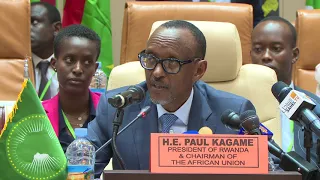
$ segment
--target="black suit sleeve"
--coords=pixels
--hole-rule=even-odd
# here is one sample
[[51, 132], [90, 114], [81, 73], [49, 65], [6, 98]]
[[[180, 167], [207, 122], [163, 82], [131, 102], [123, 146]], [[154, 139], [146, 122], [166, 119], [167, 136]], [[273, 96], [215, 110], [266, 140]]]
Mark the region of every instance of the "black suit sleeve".
[[[109, 140], [110, 137], [108, 135], [106, 125], [108, 106], [106, 95], [102, 95], [99, 102], [96, 113], [96, 118], [88, 124], [88, 138], [92, 143], [95, 146], [96, 150]], [[94, 166], [95, 174], [95, 178], [99, 178], [104, 169], [109, 162], [111, 157], [112, 157], [112, 149], [110, 145], [108, 145], [108, 146], [104, 148], [96, 154], [95, 167]]]
[[256, 26], [264, 17], [264, 14], [262, 8], [262, 4], [263, 4], [262, 0], [239, 0], [235, 2], [239, 3], [243, 3], [247, 4], [252, 5], [253, 9], [253, 18], [254, 24], [252, 25]]
[[240, 115], [244, 112], [248, 110], [254, 110], [255, 112], [255, 108], [254, 105], [250, 102], [252, 101], [246, 100], [242, 103], [239, 113], [238, 111], [239, 116]]

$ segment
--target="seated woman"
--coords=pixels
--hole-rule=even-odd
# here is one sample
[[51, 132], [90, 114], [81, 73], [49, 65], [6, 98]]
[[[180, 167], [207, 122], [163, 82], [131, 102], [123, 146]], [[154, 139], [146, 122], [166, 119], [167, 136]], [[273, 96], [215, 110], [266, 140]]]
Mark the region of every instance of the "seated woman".
[[100, 51], [101, 41], [98, 35], [90, 29], [81, 25], [71, 25], [60, 31], [54, 41], [54, 57], [51, 62], [57, 74], [59, 85], [59, 93], [54, 97], [43, 102], [43, 106], [49, 118], [54, 130], [60, 141], [62, 147], [65, 152], [70, 143], [75, 139], [74, 128], [86, 128], [89, 122], [95, 118], [95, 110], [99, 101], [100, 94], [94, 93], [89, 90], [89, 86], [92, 78], [98, 66], [97, 61]]

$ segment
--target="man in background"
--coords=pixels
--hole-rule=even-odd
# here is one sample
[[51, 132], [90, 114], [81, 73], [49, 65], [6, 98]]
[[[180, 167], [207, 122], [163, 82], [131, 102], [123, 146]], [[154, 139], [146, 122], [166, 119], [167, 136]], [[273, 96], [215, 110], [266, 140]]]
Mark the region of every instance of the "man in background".
[[31, 4], [31, 35], [32, 58], [35, 71], [35, 80], [36, 90], [41, 100], [45, 100], [49, 99], [57, 94], [59, 85], [58, 84], [57, 77], [54, 69], [50, 64], [51, 60], [53, 57], [53, 45], [54, 39], [57, 33], [61, 28], [61, 19], [60, 14], [57, 8], [45, 2], [36, 2]]
[[[312, 93], [302, 89], [292, 83], [292, 65], [298, 60], [299, 54], [299, 50], [296, 44], [297, 37], [295, 27], [288, 21], [278, 16], [271, 16], [262, 20], [254, 29], [252, 33], [252, 41], [251, 56], [253, 64], [258, 64], [266, 66], [272, 69], [276, 72], [278, 81], [281, 81], [289, 85], [291, 88], [304, 93], [308, 96], [311, 97], [316, 104], [320, 103], [320, 99]], [[305, 149], [303, 144], [304, 140], [304, 132], [300, 123], [288, 119], [285, 115], [281, 113], [282, 144], [283, 150], [287, 152], [295, 150], [300, 156], [305, 157]], [[315, 151], [317, 137], [313, 133], [313, 148], [311, 150], [311, 157], [314, 164], [316, 164], [316, 149]], [[318, 104], [313, 111], [320, 117], [320, 110]]]

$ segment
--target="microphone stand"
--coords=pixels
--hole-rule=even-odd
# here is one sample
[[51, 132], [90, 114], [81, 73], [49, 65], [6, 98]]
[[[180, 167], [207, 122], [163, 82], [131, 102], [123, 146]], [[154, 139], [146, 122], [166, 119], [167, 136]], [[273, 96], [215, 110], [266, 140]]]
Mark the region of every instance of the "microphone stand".
[[116, 140], [119, 128], [121, 125], [123, 120], [124, 112], [123, 108], [119, 107], [121, 108], [117, 108], [117, 109], [113, 123], [113, 127], [112, 142], [112, 148], [114, 155], [114, 156], [119, 163], [121, 170], [125, 170], [125, 165], [123, 160], [122, 157], [121, 157], [116, 145]]
[[304, 127], [304, 146], [306, 150], [306, 160], [309, 162], [311, 162], [311, 149], [313, 146], [313, 142], [312, 133], [308, 128]]
[[[118, 132], [117, 135], [118, 136], [129, 127], [134, 123], [140, 118], [144, 118], [146, 115], [150, 110], [150, 106], [145, 106], [147, 107], [144, 107], [138, 115], [129, 123]], [[112, 141], [112, 138], [109, 139], [109, 140], [100, 147], [95, 146], [97, 147], [95, 148], [99, 148], [95, 151], [96, 154], [100, 151], [105, 147], [109, 145]]]
[[317, 144], [316, 148], [317, 160], [318, 167], [320, 167], [320, 139], [317, 139]]

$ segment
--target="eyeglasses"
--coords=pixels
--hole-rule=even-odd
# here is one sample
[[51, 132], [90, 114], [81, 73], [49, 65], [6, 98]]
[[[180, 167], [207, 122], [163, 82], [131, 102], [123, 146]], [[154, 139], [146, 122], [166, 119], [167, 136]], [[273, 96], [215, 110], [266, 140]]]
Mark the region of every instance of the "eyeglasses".
[[195, 60], [180, 60], [175, 58], [171, 58], [161, 59], [151, 54], [149, 54], [145, 53], [145, 50], [144, 50], [138, 54], [138, 57], [143, 68], [149, 70], [153, 70], [157, 65], [159, 62], [162, 66], [162, 67], [166, 73], [171, 74], [177, 74], [180, 70], [182, 65], [188, 64], [194, 61]]

